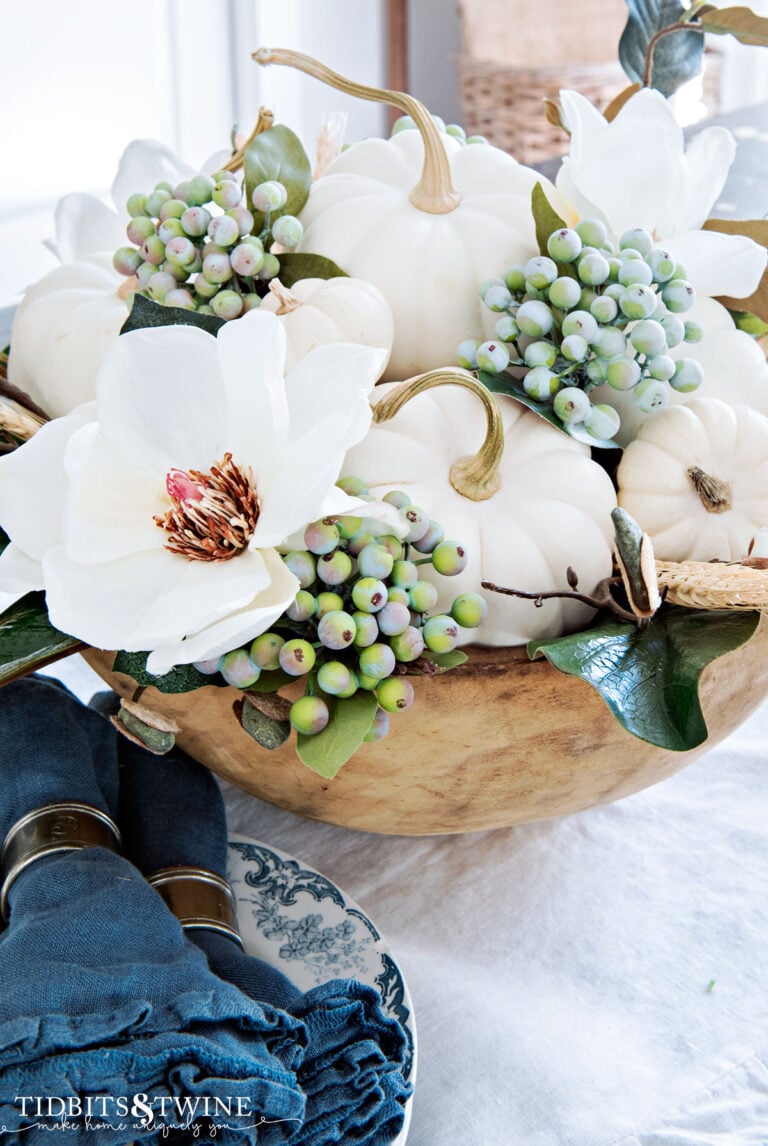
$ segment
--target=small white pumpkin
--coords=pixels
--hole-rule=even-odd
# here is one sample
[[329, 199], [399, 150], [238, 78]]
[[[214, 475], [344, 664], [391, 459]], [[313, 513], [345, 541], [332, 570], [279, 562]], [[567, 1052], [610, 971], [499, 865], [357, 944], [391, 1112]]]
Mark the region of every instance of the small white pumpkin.
[[[574, 600], [551, 599], [538, 608], [532, 602], [481, 590], [481, 580], [532, 592], [568, 589], [566, 572], [569, 565], [578, 572], [580, 589], [588, 593], [612, 571], [611, 545], [613, 532], [610, 515], [617, 501], [607, 473], [591, 459], [589, 447], [574, 441], [513, 399], [492, 396], [469, 374], [456, 370], [437, 372], [406, 384], [402, 392], [415, 394], [402, 409], [395, 399], [401, 388], [397, 385], [378, 386], [373, 397], [396, 411], [389, 419], [373, 426], [364, 440], [347, 454], [342, 473], [361, 477], [377, 497], [392, 489], [400, 489], [444, 527], [446, 538], [463, 543], [470, 557], [467, 567], [459, 576], [444, 578], [422, 565], [420, 573], [439, 587], [438, 609], [448, 609], [454, 597], [463, 592], [482, 592], [489, 605], [488, 619], [478, 631], [463, 631], [464, 641], [498, 646], [517, 645], [536, 638], [554, 637], [583, 626], [593, 611]], [[442, 379], [467, 388], [447, 386], [422, 393], [429, 379]], [[478, 457], [467, 460], [483, 440], [487, 436]]]
[[9, 381], [28, 393], [51, 418], [61, 416], [94, 397], [95, 377], [107, 351], [117, 337], [128, 314], [126, 296], [132, 288], [132, 281], [114, 271], [111, 253], [107, 252], [56, 268], [28, 289], [15, 315], [11, 335]]
[[[682, 343], [670, 351], [671, 358], [689, 357], [699, 362], [704, 370], [704, 380], [698, 389], [690, 393], [681, 393], [670, 389], [670, 405], [685, 404], [702, 397], [719, 399], [729, 405], [744, 404], [768, 415], [768, 363], [761, 347], [752, 337], [737, 328], [728, 310], [712, 298], [699, 297], [692, 309], [683, 316], [687, 320], [695, 321], [702, 326], [705, 335], [699, 343]], [[659, 413], [644, 414], [634, 402], [632, 391], [620, 392], [605, 384], [594, 392], [593, 401], [611, 404], [621, 416], [621, 427], [615, 438], [624, 446], [634, 439], [642, 426], [658, 417]]]
[[394, 104], [413, 116], [419, 130], [403, 130], [390, 140], [368, 139], [347, 148], [311, 188], [309, 199], [300, 216], [305, 231], [299, 249], [329, 257], [347, 273], [375, 284], [387, 298], [394, 316], [395, 338], [385, 380], [406, 378], [418, 372], [455, 362], [459, 342], [492, 332], [495, 319], [484, 307], [477, 291], [482, 280], [500, 275], [509, 264], [523, 263], [538, 252], [531, 203], [532, 189], [540, 181], [559, 203], [557, 193], [541, 175], [517, 163], [510, 155], [489, 145], [465, 145], [439, 131], [424, 107], [410, 96], [354, 84], [300, 53], [262, 49], [253, 57], [261, 64], [289, 64], [349, 94]]
[[346, 277], [339, 277], [327, 280], [310, 278], [295, 283], [288, 292], [277, 279], [271, 281], [269, 294], [263, 299], [260, 309], [270, 311], [281, 317], [287, 338], [285, 370], [289, 369], [315, 347], [335, 342], [354, 343], [391, 350], [393, 335], [393, 319], [388, 303], [379, 290], [370, 283]]
[[652, 538], [657, 559], [674, 561], [695, 560], [738, 560], [746, 555], [751, 538], [768, 523], [768, 418], [747, 406], [730, 406], [714, 398], [694, 398], [685, 405], [670, 407], [651, 418], [640, 429], [637, 437], [625, 450], [617, 475], [620, 503]]

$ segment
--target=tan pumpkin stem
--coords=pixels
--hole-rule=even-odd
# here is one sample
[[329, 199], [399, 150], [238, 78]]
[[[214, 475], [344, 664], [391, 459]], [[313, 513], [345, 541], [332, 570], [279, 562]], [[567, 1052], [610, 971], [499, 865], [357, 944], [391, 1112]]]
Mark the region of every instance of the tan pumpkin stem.
[[280, 304], [278, 308], [275, 312], [278, 315], [284, 315], [302, 307], [304, 303], [293, 295], [280, 282], [278, 278], [270, 280], [269, 291], [276, 297]]
[[498, 406], [491, 393], [468, 372], [457, 368], [445, 368], [428, 372], [404, 382], [373, 406], [373, 421], [378, 424], [393, 418], [411, 399], [432, 388], [445, 385], [456, 385], [471, 391], [482, 403], [486, 412], [487, 430], [484, 442], [476, 455], [460, 458], [450, 468], [449, 481], [457, 492], [472, 501], [480, 501], [490, 499], [500, 488], [499, 468], [503, 454], [505, 441], [502, 419]]
[[271, 127], [274, 121], [273, 111], [263, 105], [259, 110], [257, 121], [252, 131], [240, 148], [236, 150], [228, 161], [220, 169], [234, 172], [239, 170], [243, 165], [245, 153], [250, 145], [257, 136]]
[[410, 201], [419, 210], [432, 214], [448, 214], [460, 205], [461, 197], [452, 182], [448, 157], [442, 143], [438, 129], [424, 105], [408, 94], [356, 83], [333, 71], [312, 57], [292, 50], [259, 48], [251, 57], [261, 66], [273, 64], [290, 66], [344, 93], [366, 100], [390, 104], [412, 117], [423, 139], [425, 152], [420, 180], [409, 196]]
[[732, 508], [732, 488], [731, 483], [708, 474], [699, 467], [693, 466], [687, 470], [687, 475], [691, 481], [706, 511], [710, 513], [718, 514], [726, 512]]
[[119, 287], [115, 293], [117, 297], [124, 301], [128, 301], [133, 293], [135, 292], [138, 286], [138, 278], [134, 275], [130, 275]]

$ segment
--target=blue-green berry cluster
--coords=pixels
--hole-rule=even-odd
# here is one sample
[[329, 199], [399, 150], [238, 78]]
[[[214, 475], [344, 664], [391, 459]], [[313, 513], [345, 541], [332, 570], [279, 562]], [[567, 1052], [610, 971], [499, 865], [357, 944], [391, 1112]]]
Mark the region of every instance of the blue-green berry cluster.
[[[440, 132], [454, 139], [461, 145], [489, 144], [485, 136], [478, 134], [468, 136], [461, 125], [453, 123], [447, 124], [440, 116], [432, 115], [432, 119]], [[396, 119], [391, 129], [390, 138], [394, 138], [400, 132], [408, 130], [417, 130], [417, 125], [414, 119], [408, 115], [404, 115]]]
[[590, 392], [604, 383], [619, 391], [632, 391], [635, 403], [646, 413], [661, 409], [669, 403], [670, 389], [690, 393], [702, 383], [703, 371], [697, 360], [671, 357], [668, 351], [684, 342], [699, 342], [704, 335], [700, 326], [679, 317], [692, 307], [696, 297], [683, 266], [667, 252], [654, 246], [652, 238], [644, 229], [628, 230], [614, 246], [601, 220], [585, 219], [573, 229], [564, 227], [552, 233], [547, 240], [547, 254], [533, 257], [523, 266], [511, 266], [503, 276], [486, 281], [479, 289], [486, 308], [499, 315], [495, 340], [483, 342], [465, 341], [459, 347], [459, 361], [463, 366], [493, 374], [510, 373], [529, 397], [550, 407], [564, 428], [597, 440], [611, 439], [621, 425], [618, 413], [609, 404], [592, 402]]
[[[137, 278], [137, 292], [161, 304], [211, 314], [228, 321], [259, 306], [271, 280], [279, 273], [280, 264], [272, 249], [274, 242], [291, 251], [302, 239], [302, 225], [297, 218], [283, 214], [273, 217], [286, 206], [287, 189], [277, 181], [265, 181], [253, 190], [250, 204], [245, 202], [243, 185], [235, 173], [222, 169], [212, 175], [199, 174], [175, 186], [161, 181], [149, 194], [133, 193], [126, 202], [130, 220], [126, 229], [130, 245], [119, 248], [112, 259], [117, 272]], [[264, 227], [254, 235], [255, 219], [251, 207], [264, 215]]]
[[[308, 524], [303, 536], [304, 548], [284, 554], [283, 560], [298, 580], [300, 587], [293, 602], [272, 630], [257, 637], [248, 648], [237, 649], [216, 660], [195, 665], [204, 674], [220, 673], [228, 683], [244, 690], [256, 684], [265, 671], [306, 680], [306, 694], [291, 706], [290, 721], [298, 732], [311, 736], [325, 729], [332, 715], [331, 697], [340, 703], [362, 690], [375, 693], [379, 711], [366, 740], [380, 740], [388, 731], [389, 715], [411, 707], [415, 690], [405, 674], [414, 661], [455, 650], [463, 628], [477, 628], [487, 616], [487, 605], [480, 595], [466, 592], [455, 598], [449, 613], [434, 613], [439, 591], [419, 575], [423, 566], [446, 577], [459, 574], [467, 565], [467, 555], [461, 543], [445, 538], [443, 529], [401, 491], [392, 491], [383, 498], [398, 511], [408, 531], [403, 538], [369, 532], [360, 516], [330, 517]], [[374, 499], [360, 478], [344, 478], [338, 484], [346, 492], [369, 501]]]

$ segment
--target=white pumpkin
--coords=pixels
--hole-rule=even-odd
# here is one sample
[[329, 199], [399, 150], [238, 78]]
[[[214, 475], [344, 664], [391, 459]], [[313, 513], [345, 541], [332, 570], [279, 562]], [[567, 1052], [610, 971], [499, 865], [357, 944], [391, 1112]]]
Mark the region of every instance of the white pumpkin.
[[[495, 399], [467, 374], [475, 393], [448, 385], [414, 397], [392, 419], [373, 426], [364, 440], [347, 454], [342, 473], [361, 477], [375, 496], [399, 488], [444, 527], [446, 538], [463, 543], [470, 559], [463, 573], [450, 579], [433, 573], [428, 565], [419, 571], [440, 589], [438, 608], [447, 610], [456, 594], [481, 591], [489, 606], [488, 618], [479, 630], [463, 632], [464, 641], [498, 646], [517, 645], [536, 638], [554, 637], [584, 626], [593, 611], [573, 600], [551, 599], [538, 608], [532, 602], [481, 590], [481, 580], [533, 592], [567, 589], [566, 571], [570, 565], [578, 572], [580, 589], [588, 593], [612, 571], [611, 544], [613, 533], [610, 514], [617, 502], [608, 474], [591, 459], [589, 448], [571, 439], [513, 399], [501, 397]], [[493, 495], [476, 501], [457, 490], [456, 462], [480, 448], [487, 426], [483, 403], [497, 404], [504, 435], [503, 453], [486, 439], [481, 460], [497, 454], [499, 487]], [[376, 400], [398, 392], [397, 385], [383, 385], [373, 393]]]
[[635, 440], [625, 450], [618, 471], [619, 502], [651, 537], [657, 558], [672, 561], [697, 560], [738, 560], [746, 555], [750, 540], [760, 528], [768, 526], [768, 418], [747, 406], [729, 406], [716, 398], [694, 398], [686, 405], [667, 408], [642, 425]]
[[113, 269], [111, 252], [89, 256], [81, 262], [63, 265], [50, 272], [28, 289], [15, 315], [11, 335], [11, 353], [9, 363], [9, 380], [30, 395], [39, 406], [52, 417], [62, 416], [94, 396], [95, 377], [107, 351], [116, 338], [129, 312], [125, 297], [128, 280]]
[[[729, 405], [742, 404], [750, 406], [764, 414], [768, 414], [768, 363], [761, 347], [752, 337], [738, 329], [726, 308], [712, 298], [699, 297], [693, 308], [682, 317], [702, 325], [704, 336], [700, 343], [683, 343], [672, 349], [669, 355], [673, 358], [688, 357], [700, 362], [704, 372], [704, 380], [698, 389], [690, 393], [680, 393], [670, 389], [670, 405], [681, 405], [702, 397], [719, 399]], [[615, 436], [621, 445], [626, 445], [634, 439], [643, 425], [658, 417], [659, 413], [644, 414], [633, 401], [632, 391], [620, 392], [605, 384], [593, 392], [593, 401], [611, 404], [621, 416], [621, 428]]]
[[510, 155], [489, 145], [465, 145], [439, 131], [424, 107], [411, 97], [351, 83], [310, 58], [294, 52], [262, 49], [253, 56], [261, 64], [288, 64], [353, 95], [395, 104], [414, 118], [419, 130], [403, 130], [390, 140], [368, 139], [347, 148], [312, 187], [308, 201], [300, 215], [305, 230], [299, 249], [332, 258], [347, 274], [373, 282], [387, 298], [394, 316], [395, 339], [385, 379], [401, 379], [422, 371], [455, 362], [458, 344], [485, 331], [490, 337], [495, 319], [484, 307], [478, 295], [479, 283], [538, 253], [531, 207], [532, 189], [540, 181], [559, 202], [556, 192], [541, 175], [517, 163]]
[[371, 284], [361, 280], [339, 277], [328, 280], [312, 278], [301, 280], [287, 290], [275, 279], [270, 284], [270, 293], [263, 299], [260, 309], [270, 311], [281, 317], [287, 338], [286, 371], [317, 346], [337, 342], [354, 343], [391, 350], [393, 335], [393, 321], [390, 308], [381, 292]]

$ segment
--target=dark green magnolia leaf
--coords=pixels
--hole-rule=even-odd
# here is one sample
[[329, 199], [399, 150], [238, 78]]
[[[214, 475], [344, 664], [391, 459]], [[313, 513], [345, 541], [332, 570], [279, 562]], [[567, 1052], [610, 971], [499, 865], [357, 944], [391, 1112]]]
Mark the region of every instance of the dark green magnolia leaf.
[[[554, 231], [567, 227], [566, 223], [553, 208], [548, 199], [541, 183], [537, 181], [532, 193], [532, 212], [534, 219], [536, 231], [536, 239], [541, 255], [548, 255], [547, 246], [547, 240]], [[574, 273], [572, 267], [570, 273]]]
[[280, 264], [279, 280], [288, 289], [298, 282], [305, 279], [314, 278], [327, 280], [338, 277], [348, 277], [344, 271], [328, 258], [308, 252], [287, 252], [278, 256]]
[[113, 671], [123, 673], [133, 678], [138, 685], [155, 687], [160, 692], [171, 694], [185, 693], [209, 685], [224, 686], [225, 682], [218, 674], [208, 675], [201, 673], [191, 665], [181, 665], [174, 668], [168, 673], [160, 676], [149, 673], [145, 668], [149, 652], [131, 652], [119, 651], [116, 656], [112, 667]]
[[328, 725], [322, 732], [313, 736], [298, 734], [297, 751], [303, 763], [324, 778], [332, 779], [359, 748], [373, 723], [377, 707], [377, 701], [373, 692], [359, 691], [348, 699], [328, 700], [331, 711], [331, 717]]
[[134, 330], [175, 325], [185, 325], [197, 327], [215, 336], [225, 320], [213, 315], [208, 315], [181, 308], [167, 307], [151, 300], [140, 294], [135, 294], [133, 300], [132, 308], [119, 333], [124, 334]]
[[281, 747], [290, 736], [291, 726], [289, 720], [277, 719], [268, 715], [242, 698], [235, 701], [234, 710], [245, 732], [264, 748], [271, 751]]
[[490, 392], [505, 395], [515, 399], [536, 413], [546, 421], [562, 432], [566, 432], [563, 425], [555, 414], [553, 409], [548, 403], [539, 401], [528, 396], [521, 385], [507, 373], [495, 375], [484, 371], [478, 371], [478, 379]]
[[279, 210], [271, 213], [271, 221], [282, 215], [297, 215], [307, 201], [312, 179], [311, 164], [298, 136], [285, 125], [277, 124], [256, 136], [248, 148], [244, 158], [244, 168], [247, 203], [254, 215], [254, 233], [258, 235], [265, 227], [265, 215], [252, 208], [252, 192], [261, 183], [274, 180], [284, 184], [288, 194], [286, 204]]
[[708, 735], [698, 696], [698, 683], [702, 670], [713, 660], [744, 644], [755, 633], [760, 617], [757, 612], [695, 610], [665, 605], [644, 629], [612, 617], [602, 621], [593, 628], [551, 641], [530, 642], [527, 650], [532, 659], [542, 655], [564, 673], [580, 677], [596, 689], [624, 728], [639, 738], [669, 750], [686, 751], [702, 743]]
[[[629, 16], [619, 43], [619, 57], [621, 64], [631, 81], [643, 83], [648, 47], [654, 35], [662, 29], [678, 22], [686, 10], [678, 0], [626, 0]], [[654, 48], [651, 85], [666, 96], [672, 95], [683, 83], [697, 75], [701, 70], [704, 38], [700, 31], [676, 31], [661, 38]]]
[[0, 552], [1, 554], [10, 542], [9, 538], [2, 528], [0, 526]]
[[33, 593], [26, 596], [8, 608], [0, 617], [0, 685], [28, 674], [85, 646], [81, 642], [56, 630], [49, 622], [43, 593]]
[[729, 8], [712, 8], [702, 15], [701, 21], [707, 33], [723, 35], [729, 34], [745, 45], [768, 46], [768, 18], [756, 15], [751, 9], [741, 6]]

